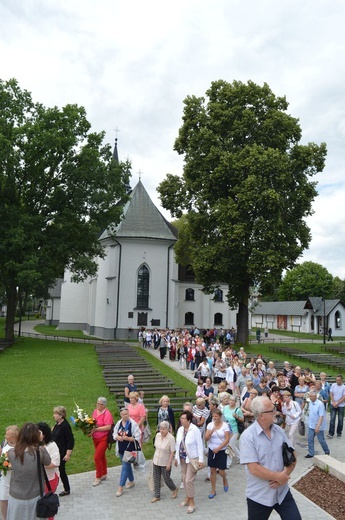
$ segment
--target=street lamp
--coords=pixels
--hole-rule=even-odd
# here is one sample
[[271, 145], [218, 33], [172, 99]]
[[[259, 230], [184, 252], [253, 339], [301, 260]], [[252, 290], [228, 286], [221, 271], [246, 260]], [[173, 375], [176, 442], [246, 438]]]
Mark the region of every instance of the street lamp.
[[323, 304], [323, 344], [327, 343], [326, 342], [326, 317], [325, 302], [325, 298], [322, 298]]

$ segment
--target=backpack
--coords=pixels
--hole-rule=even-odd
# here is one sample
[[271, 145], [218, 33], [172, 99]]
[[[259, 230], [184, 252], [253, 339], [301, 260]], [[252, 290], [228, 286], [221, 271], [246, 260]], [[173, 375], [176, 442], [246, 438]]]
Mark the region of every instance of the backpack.
[[115, 425], [113, 422], [109, 431], [108, 429], [108, 434], [107, 439], [108, 447], [109, 451], [112, 447], [112, 446], [116, 441], [113, 436]]

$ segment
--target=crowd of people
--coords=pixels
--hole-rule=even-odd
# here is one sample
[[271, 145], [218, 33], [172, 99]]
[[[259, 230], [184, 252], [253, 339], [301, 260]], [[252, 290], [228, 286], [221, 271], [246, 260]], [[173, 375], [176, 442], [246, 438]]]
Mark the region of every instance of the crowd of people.
[[[318, 381], [310, 369], [291, 365], [287, 360], [279, 370], [272, 361], [266, 362], [259, 353], [255, 358], [248, 356], [243, 348], [236, 352], [232, 340], [228, 344], [224, 333], [223, 342], [218, 338], [205, 342], [202, 336], [189, 335], [196, 341], [187, 348], [202, 354], [197, 363], [195, 356], [180, 368], [194, 371], [197, 379], [194, 404], [188, 401], [184, 404], [182, 412], [173, 409], [168, 395], [161, 395], [157, 408], [152, 469], [153, 495], [151, 503], [161, 500], [161, 485], [163, 481], [172, 494], [171, 498], [176, 500], [180, 488], [186, 494], [181, 504], [189, 515], [195, 511], [195, 478], [198, 470], [207, 465], [207, 476], [205, 480], [210, 485], [208, 499], [217, 497], [217, 476], [221, 479], [223, 493], [230, 489], [226, 470], [233, 464], [240, 463], [246, 465], [248, 519], [258, 518], [253, 512], [262, 511], [262, 518], [268, 518], [271, 510], [276, 509], [280, 515], [294, 514], [288, 518], [301, 518], [286, 483], [294, 465], [285, 468], [279, 457], [275, 466], [268, 453], [285, 442], [293, 449], [301, 422], [307, 424], [308, 453], [304, 456], [309, 459], [315, 455], [315, 437], [326, 455], [330, 452], [325, 436], [328, 425], [326, 412], [329, 405], [330, 421], [327, 438], [342, 436], [345, 402], [345, 386], [341, 375], [336, 376], [336, 383], [330, 384], [325, 373], [321, 372]], [[36, 518], [35, 507], [40, 494], [37, 460], [38, 449], [52, 490], [56, 490], [61, 479], [64, 488], [59, 495], [63, 497], [71, 493], [66, 467], [74, 448], [74, 437], [63, 406], [58, 406], [53, 409], [54, 424], [52, 428], [46, 423], [26, 423], [19, 429], [16, 425], [8, 426], [1, 448], [1, 455], [6, 454], [13, 469], [0, 478], [0, 506], [3, 520], [30, 520]], [[110, 429], [116, 444], [116, 453], [121, 461], [121, 471], [116, 498], [135, 486], [133, 464], [127, 454], [141, 452], [145, 427], [148, 423], [148, 411], [144, 403], [144, 394], [138, 389], [133, 375], [129, 375], [124, 389], [123, 402], [119, 420], [115, 424], [105, 397], [98, 397], [93, 415], [94, 423], [89, 433], [94, 445], [95, 478], [92, 486], [99, 486], [107, 477], [107, 463], [106, 454]], [[173, 464], [181, 469], [180, 481], [175, 483], [171, 475]], [[157, 338], [152, 333], [153, 348], [161, 348]], [[175, 421], [175, 411], [178, 416], [177, 425]]]

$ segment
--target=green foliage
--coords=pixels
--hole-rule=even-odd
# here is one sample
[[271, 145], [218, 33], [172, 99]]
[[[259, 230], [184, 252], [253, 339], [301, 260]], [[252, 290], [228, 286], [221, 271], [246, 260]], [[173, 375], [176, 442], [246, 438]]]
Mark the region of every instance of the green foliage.
[[30, 293], [36, 296], [46, 295], [48, 289], [63, 272], [65, 268], [71, 268], [77, 281], [96, 273], [95, 257], [104, 255], [104, 249], [98, 240], [99, 232], [120, 222], [122, 207], [118, 200], [126, 201], [124, 185], [128, 181], [130, 165], [126, 163], [117, 164], [112, 159], [111, 146], [103, 144], [104, 133], [92, 133], [83, 107], [68, 105], [61, 109], [57, 107], [47, 108], [33, 101], [30, 93], [20, 88], [15, 79], [5, 82], [0, 80], [0, 283], [5, 289], [8, 309], [7, 336], [13, 338], [13, 323], [17, 301], [22, 293]]
[[333, 285], [333, 277], [326, 268], [319, 264], [309, 261], [298, 265], [286, 273], [279, 288], [279, 301], [300, 301], [305, 300], [309, 297], [323, 297], [327, 299], [332, 297]]
[[[186, 211], [184, 229], [189, 241], [188, 253], [196, 279], [211, 294], [220, 282], [228, 283], [227, 299], [232, 308], [239, 306], [238, 340], [246, 344], [248, 336], [248, 300], [250, 287], [259, 284], [263, 292], [279, 283], [283, 270], [292, 266], [309, 243], [311, 236], [304, 218], [312, 214], [312, 203], [317, 194], [315, 182], [310, 179], [323, 169], [326, 152], [325, 144], [300, 145], [301, 130], [298, 120], [287, 114], [288, 103], [284, 97], [276, 97], [267, 84], [260, 86], [250, 81], [246, 84], [236, 81], [231, 84], [221, 80], [212, 83], [205, 97], [188, 96], [184, 102], [183, 123], [175, 143], [175, 150], [185, 158], [183, 177], [168, 175], [158, 188], [163, 207], [179, 218]], [[184, 247], [176, 245], [177, 261], [183, 260]]]
[[344, 303], [345, 301], [345, 280], [342, 280], [337, 276], [333, 278], [332, 298], [335, 299], [341, 299]]

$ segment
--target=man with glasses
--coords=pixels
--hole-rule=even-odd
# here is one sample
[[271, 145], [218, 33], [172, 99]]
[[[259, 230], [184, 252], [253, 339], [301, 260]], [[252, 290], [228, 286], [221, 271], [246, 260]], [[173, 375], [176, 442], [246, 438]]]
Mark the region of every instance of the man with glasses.
[[301, 520], [301, 516], [289, 487], [288, 482], [296, 462], [284, 468], [282, 453], [282, 448], [284, 441], [291, 447], [290, 443], [283, 429], [273, 423], [275, 409], [270, 399], [265, 396], [260, 396], [253, 399], [251, 407], [256, 421], [244, 431], [240, 438], [240, 463], [246, 465], [247, 484], [246, 489], [248, 516], [248, 520], [267, 520], [274, 509], [283, 520]]

